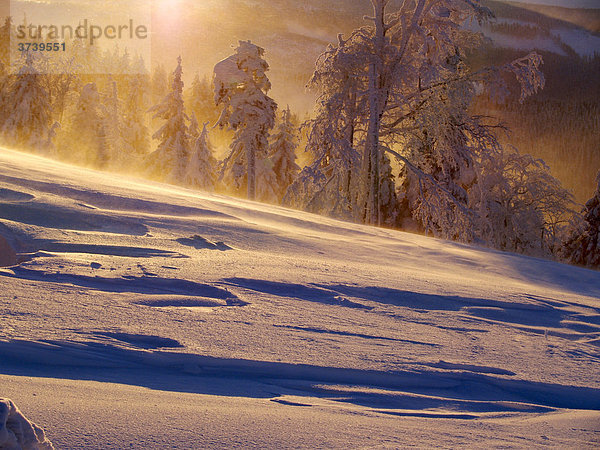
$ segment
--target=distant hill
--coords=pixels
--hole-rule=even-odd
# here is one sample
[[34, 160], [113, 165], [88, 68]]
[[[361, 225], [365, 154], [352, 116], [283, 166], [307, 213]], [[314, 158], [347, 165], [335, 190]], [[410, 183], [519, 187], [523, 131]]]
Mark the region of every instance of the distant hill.
[[[553, 172], [575, 195], [578, 201], [584, 202], [593, 194], [595, 177], [600, 169], [600, 149], [597, 138], [600, 134], [600, 84], [600, 37], [566, 19], [584, 16], [589, 11], [599, 14], [597, 10], [581, 10], [514, 3], [506, 3], [488, 0], [484, 2], [496, 12], [497, 20], [479, 28], [489, 39], [486, 45], [470, 56], [470, 62], [477, 66], [506, 63], [529, 51], [536, 51], [544, 57], [543, 71], [546, 78], [546, 88], [520, 105], [516, 94], [500, 105], [492, 99], [480, 98], [476, 107], [476, 111], [498, 117], [510, 127], [512, 133], [505, 140], [516, 146], [521, 151], [543, 159], [549, 164]], [[559, 18], [550, 16], [553, 11]], [[562, 11], [565, 15], [559, 15], [556, 11]]]
[[510, 4], [539, 13], [552, 18], [556, 18], [577, 25], [590, 31], [596, 33], [600, 33], [600, 4], [596, 2], [596, 7], [592, 8], [594, 2], [590, 1], [590, 8], [577, 8], [554, 6], [516, 2], [507, 2]]

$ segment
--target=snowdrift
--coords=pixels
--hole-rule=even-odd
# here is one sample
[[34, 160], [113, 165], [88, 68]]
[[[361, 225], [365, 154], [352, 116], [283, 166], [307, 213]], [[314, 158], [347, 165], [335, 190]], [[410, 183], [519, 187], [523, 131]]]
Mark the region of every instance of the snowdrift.
[[5, 267], [15, 265], [17, 264], [17, 259], [16, 254], [13, 248], [9, 244], [5, 238], [0, 235], [0, 267]]

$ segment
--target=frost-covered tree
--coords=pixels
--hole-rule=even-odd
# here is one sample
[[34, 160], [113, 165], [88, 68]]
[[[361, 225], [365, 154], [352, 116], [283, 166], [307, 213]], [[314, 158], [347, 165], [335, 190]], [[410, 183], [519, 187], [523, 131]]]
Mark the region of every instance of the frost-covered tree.
[[359, 189], [361, 156], [359, 150], [364, 133], [360, 128], [360, 120], [359, 111], [366, 111], [366, 106], [359, 95], [360, 80], [355, 74], [359, 70], [360, 60], [351, 55], [357, 50], [335, 52], [331, 45], [325, 54], [318, 59], [316, 70], [308, 86], [320, 93], [317, 105], [317, 117], [303, 124], [309, 130], [306, 151], [312, 156], [313, 162], [305, 167], [288, 190], [283, 200], [285, 205], [318, 213], [359, 221], [363, 220], [357, 198]]
[[562, 187], [559, 181], [551, 175], [548, 167], [544, 162], [529, 155], [521, 155], [514, 149], [510, 150], [502, 149], [501, 154], [486, 160], [477, 176], [477, 181], [469, 193], [473, 210], [478, 212], [477, 219], [474, 223], [474, 234], [488, 244], [499, 249], [541, 256], [549, 255], [557, 245], [558, 235], [563, 224], [572, 212], [571, 208], [574, 203], [572, 194]]
[[200, 136], [199, 125], [198, 121], [195, 114], [193, 112], [190, 117], [190, 123], [188, 127], [188, 133], [190, 137], [190, 139], [194, 141]]
[[257, 158], [256, 163], [256, 178], [258, 181], [256, 188], [256, 199], [262, 202], [269, 203], [279, 203], [278, 187], [279, 187], [276, 175], [274, 171], [273, 162], [266, 156]]
[[45, 61], [48, 65], [43, 71], [45, 74], [42, 79], [42, 83], [50, 98], [53, 106], [53, 120], [63, 123], [64, 114], [69, 102], [69, 98], [75, 93], [76, 89], [80, 82], [77, 72], [81, 66], [72, 58], [61, 58], [57, 60], [53, 58], [46, 58]]
[[131, 73], [134, 75], [142, 77], [141, 79], [144, 80], [145, 88], [149, 88], [150, 77], [143, 57], [139, 55], [134, 59], [132, 64]]
[[152, 100], [153, 104], [155, 104], [162, 100], [168, 91], [168, 81], [167, 72], [162, 64], [156, 67], [152, 74], [151, 84]]
[[[269, 132], [273, 128], [277, 104], [267, 94], [272, 85], [265, 74], [269, 67], [264, 58], [264, 49], [247, 41], [240, 41], [235, 54], [220, 62], [214, 67], [214, 81], [215, 103], [224, 107], [218, 122], [221, 127], [229, 127], [235, 131], [230, 153], [223, 163], [221, 177], [228, 185], [240, 190], [246, 185], [248, 199], [255, 199], [257, 190], [257, 161], [267, 157]], [[260, 173], [265, 183], [272, 178], [268, 166], [261, 164]]]
[[9, 16], [4, 19], [4, 23], [0, 28], [0, 62], [7, 72], [10, 65], [11, 59], [11, 38], [14, 34], [15, 28], [13, 24], [12, 17]]
[[[70, 54], [73, 56], [75, 62], [80, 66], [80, 73], [91, 74], [102, 73], [106, 72], [106, 67], [103, 67], [102, 54], [98, 45], [91, 45], [89, 39], [85, 39], [76, 37], [71, 42], [65, 43], [70, 50]], [[87, 77], [83, 79], [86, 81], [92, 81], [92, 77]]]
[[101, 169], [106, 169], [111, 161], [112, 158], [111, 151], [104, 121], [103, 120], [97, 131], [97, 145], [98, 145], [96, 157], [96, 161], [95, 165]]
[[177, 67], [173, 74], [173, 81], [171, 87], [171, 92], [166, 95], [162, 102], [151, 108], [150, 112], [154, 112], [154, 118], [165, 120], [166, 122], [152, 137], [160, 141], [158, 148], [148, 157], [147, 164], [150, 175], [158, 179], [162, 179], [171, 183], [180, 184], [184, 182], [186, 170], [190, 155], [190, 141], [187, 122], [190, 120], [184, 110], [182, 70], [181, 57], [179, 57]]
[[269, 153], [269, 158], [272, 164], [272, 169], [276, 178], [277, 190], [276, 195], [280, 202], [288, 188], [298, 175], [300, 168], [296, 163], [297, 158], [296, 151], [297, 145], [298, 147], [296, 128], [292, 121], [292, 115], [289, 107], [282, 112], [280, 123], [277, 128], [277, 132], [273, 135]]
[[74, 109], [71, 115], [68, 128], [63, 128], [63, 133], [58, 150], [62, 156], [66, 159], [86, 165], [96, 165], [98, 161], [105, 159], [97, 157], [99, 149], [105, 152], [107, 142], [101, 143], [101, 129], [104, 125], [104, 114], [98, 90], [94, 83], [87, 83], [82, 89]]
[[380, 184], [379, 189], [381, 220], [381, 224], [388, 227], [394, 227], [398, 226], [400, 217], [400, 206], [398, 197], [396, 191], [395, 177], [392, 170], [390, 158], [386, 154], [382, 154], [380, 164]]
[[112, 161], [119, 167], [126, 159], [126, 155], [122, 152], [123, 148], [121, 135], [122, 125], [120, 100], [118, 94], [117, 82], [110, 77], [106, 87], [106, 91], [102, 96], [103, 126], [102, 134], [106, 144], [105, 153], [103, 164], [105, 165]]
[[187, 91], [186, 103], [190, 111], [202, 122], [207, 121], [214, 124], [219, 119], [219, 113], [214, 102], [214, 93], [208, 77], [201, 78], [199, 74], [196, 75], [188, 92]]
[[[213, 155], [213, 151], [209, 139], [207, 127], [208, 123], [204, 123], [202, 132], [198, 135], [193, 131], [190, 134], [195, 137], [194, 144], [186, 170], [184, 181], [186, 185], [201, 189], [210, 191], [214, 190], [216, 182], [216, 168], [217, 162]], [[194, 115], [191, 123], [196, 122]], [[193, 124], [189, 129], [193, 130]], [[195, 127], [197, 131], [197, 122]]]
[[[401, 221], [405, 222], [408, 218], [416, 220], [421, 231], [443, 238], [466, 241], [472, 241], [476, 235], [477, 214], [474, 210], [470, 192], [477, 180], [477, 165], [500, 156], [501, 148], [496, 138], [478, 117], [473, 117], [467, 109], [475, 93], [474, 85], [467, 80], [445, 86], [421, 108], [417, 117], [405, 119], [406, 123], [412, 130], [401, 152], [406, 158], [400, 174]], [[458, 66], [460, 60], [456, 59], [457, 71], [467, 70]]]
[[[476, 83], [495, 87], [498, 92], [503, 86], [502, 72], [511, 72], [521, 84], [521, 98], [532, 94], [545, 84], [539, 68], [542, 59], [535, 53], [499, 68], [486, 68], [475, 72], [468, 69], [463, 61], [465, 51], [479, 44], [481, 36], [461, 27], [467, 20], [485, 20], [492, 12], [475, 0], [426, 0], [391, 2], [387, 0], [372, 0], [374, 14], [370, 24], [352, 32], [348, 38], [339, 35], [337, 46], [331, 45], [319, 59], [310, 84], [319, 94], [317, 117], [310, 122], [308, 149], [314, 156], [313, 163], [304, 169], [285, 197], [288, 204], [373, 224], [394, 223], [398, 209], [389, 204], [390, 183], [394, 184], [394, 177], [385, 166], [384, 153], [394, 156], [403, 168], [402, 204], [421, 222], [424, 229], [453, 239], [474, 240], [475, 224], [481, 217], [477, 207], [482, 203], [472, 201], [475, 194], [476, 173], [487, 160], [501, 154], [493, 125], [469, 114], [468, 107], [473, 97]], [[384, 176], [387, 180], [384, 200], [382, 190]]]
[[[460, 63], [463, 52], [480, 42], [478, 35], [462, 28], [464, 21], [485, 19], [492, 13], [474, 0], [431, 0], [403, 1], [388, 15], [391, 3], [387, 0], [372, 0], [373, 10], [372, 24], [356, 30], [346, 39], [340, 36], [336, 46], [330, 46], [317, 62], [317, 66], [310, 85], [319, 92], [319, 113], [312, 125], [311, 149], [318, 148], [318, 154], [313, 165], [309, 166], [300, 178], [300, 182], [315, 182], [317, 196], [328, 190], [342, 194], [330, 200], [331, 204], [344, 204], [355, 219], [376, 224], [381, 222], [381, 202], [380, 193], [382, 152], [392, 153], [403, 162], [404, 156], [395, 151], [402, 148], [415, 132], [423, 133], [423, 128], [429, 120], [424, 111], [458, 83], [485, 81], [498, 73], [499, 69], [490, 68], [474, 73], [464, 69]], [[543, 78], [537, 68], [541, 61], [536, 54], [503, 67], [515, 74], [522, 83], [524, 95], [530, 94], [543, 84]], [[359, 181], [355, 180], [357, 172], [361, 173]], [[430, 134], [432, 140], [439, 138]]]
[[8, 68], [1, 63], [0, 64], [0, 130], [1, 130], [8, 115], [10, 111], [10, 105], [6, 102], [7, 100], [11, 82], [11, 78], [8, 73]]
[[144, 78], [140, 75], [133, 75], [130, 79], [125, 101], [122, 127], [123, 153], [130, 158], [141, 157], [147, 154], [150, 146], [150, 136], [144, 113], [147, 109], [147, 99]]
[[3, 25], [0, 28], [0, 131], [11, 109], [11, 105], [7, 103], [8, 95], [12, 77], [9, 75], [11, 63], [11, 37], [15, 30], [11, 16], [5, 18]]
[[49, 96], [41, 82], [41, 74], [35, 69], [33, 55], [28, 53], [25, 63], [18, 73], [12, 85], [7, 91], [5, 102], [7, 115], [2, 126], [2, 134], [9, 145], [18, 146], [40, 151], [47, 151], [48, 139], [51, 128], [52, 109]]
[[559, 253], [565, 259], [571, 263], [596, 268], [600, 268], [600, 171], [597, 177], [598, 186], [594, 195], [586, 204], [582, 216], [579, 220], [575, 219], [568, 237]]

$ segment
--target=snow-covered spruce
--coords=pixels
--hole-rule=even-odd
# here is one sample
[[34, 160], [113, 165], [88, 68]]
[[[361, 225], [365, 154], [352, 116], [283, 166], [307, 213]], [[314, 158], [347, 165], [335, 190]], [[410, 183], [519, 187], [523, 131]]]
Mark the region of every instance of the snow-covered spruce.
[[151, 82], [152, 104], [158, 104], [168, 93], [168, 78], [167, 73], [163, 65], [159, 64], [154, 70], [152, 74]]
[[[214, 190], [216, 181], [216, 174], [215, 170], [217, 162], [213, 155], [213, 150], [209, 138], [207, 127], [208, 123], [204, 123], [202, 131], [198, 137], [197, 132], [197, 122], [194, 115], [192, 117], [192, 125], [190, 127], [190, 133], [194, 140], [194, 144], [186, 170], [184, 181], [185, 184], [193, 187], [211, 191]], [[196, 131], [192, 131], [195, 127]]]
[[130, 160], [141, 157], [146, 155], [150, 146], [150, 137], [148, 128], [144, 117], [144, 113], [147, 108], [147, 100], [146, 96], [147, 88], [147, 83], [143, 75], [134, 75], [131, 78], [127, 95], [124, 105], [122, 129], [122, 133], [123, 149], [120, 153], [125, 157]]
[[[266, 75], [269, 67], [264, 58], [264, 49], [247, 41], [240, 41], [235, 54], [218, 63], [214, 69], [214, 81], [215, 103], [224, 107], [218, 122], [221, 127], [228, 127], [235, 131], [230, 153], [223, 163], [220, 176], [229, 187], [233, 187], [239, 192], [246, 188], [248, 199], [257, 198], [257, 180], [259, 174], [261, 178], [258, 182], [263, 184], [263, 192], [259, 193], [261, 198], [270, 194], [264, 187], [275, 179], [271, 174], [272, 169], [263, 160], [267, 157], [269, 132], [274, 126], [277, 104], [267, 94], [272, 85]], [[257, 160], [261, 166], [257, 172]]]
[[177, 67], [173, 74], [173, 79], [170, 92], [166, 96], [161, 103], [153, 107], [150, 111], [155, 113], [153, 117], [167, 121], [152, 137], [160, 141], [158, 148], [147, 157], [147, 165], [150, 176], [154, 178], [176, 184], [182, 184], [186, 173], [186, 167], [191, 153], [188, 125], [189, 119], [184, 108], [183, 94], [182, 65], [181, 57], [179, 57]]
[[100, 132], [101, 145], [104, 149], [104, 155], [99, 155], [99, 167], [104, 168], [112, 164], [116, 167], [121, 167], [124, 163], [123, 142], [121, 134], [122, 126], [120, 98], [119, 100], [117, 84], [110, 76], [106, 87], [106, 91], [101, 97], [103, 114], [102, 119], [102, 124]]
[[48, 152], [52, 144], [50, 143], [52, 109], [50, 96], [41, 84], [40, 74], [34, 66], [34, 56], [28, 52], [25, 63], [18, 73], [13, 84], [7, 89], [6, 96], [3, 100], [3, 104], [7, 105], [5, 111], [7, 115], [3, 122], [1, 131], [7, 144], [36, 150], [40, 152]]
[[277, 128], [277, 132], [273, 135], [269, 153], [269, 158], [272, 164], [272, 169], [276, 178], [276, 193], [277, 201], [280, 202], [288, 188], [298, 175], [300, 168], [296, 163], [297, 158], [296, 149], [298, 147], [296, 127], [292, 121], [292, 114], [289, 107], [282, 111], [281, 120]]
[[583, 218], [577, 223], [573, 225], [572, 230], [561, 251], [563, 257], [572, 263], [596, 268], [600, 268], [600, 171], [597, 177], [598, 186], [594, 195], [586, 204], [583, 213]]
[[202, 123], [207, 121], [214, 125], [219, 117], [219, 113], [214, 101], [214, 95], [211, 83], [207, 77], [200, 78], [200, 74], [196, 74], [191, 86], [185, 97], [185, 101], [189, 111]]
[[54, 448], [50, 441], [46, 438], [43, 430], [24, 416], [11, 400], [0, 398], [0, 448], [7, 450], [50, 450]]
[[81, 91], [75, 107], [69, 119], [69, 126], [65, 129], [63, 126], [63, 131], [58, 148], [61, 156], [68, 160], [75, 161], [80, 164], [93, 166], [97, 165], [98, 161], [103, 159], [98, 156], [99, 149], [103, 149], [107, 146], [101, 131], [104, 124], [104, 119], [105, 113], [100, 101], [100, 95], [95, 83], [89, 83], [84, 85]]

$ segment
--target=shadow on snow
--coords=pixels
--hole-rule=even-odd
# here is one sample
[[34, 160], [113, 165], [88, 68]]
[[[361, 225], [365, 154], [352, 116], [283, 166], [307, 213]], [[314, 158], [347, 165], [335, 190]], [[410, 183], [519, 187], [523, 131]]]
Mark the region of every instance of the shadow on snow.
[[[162, 345], [176, 343], [152, 336], [110, 333], [105, 336], [134, 346], [129, 349], [107, 342], [25, 341], [0, 341], [0, 359], [3, 363], [0, 372], [7, 375], [36, 376], [118, 383], [169, 391], [215, 395], [260, 398], [275, 398], [285, 395], [318, 398], [350, 403], [378, 409], [421, 411], [432, 409], [474, 413], [508, 411], [531, 412], [545, 412], [557, 408], [600, 410], [600, 389], [552, 384], [523, 380], [517, 380], [501, 375], [463, 371], [458, 368], [451, 370], [380, 371], [330, 367], [312, 365], [225, 358], [161, 351], [139, 350], [144, 346], [152, 348]], [[405, 411], [400, 415], [416, 415]], [[456, 418], [470, 418], [459, 414]]]

